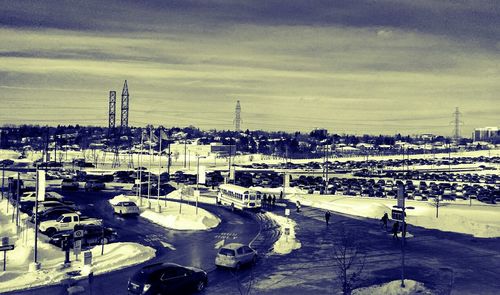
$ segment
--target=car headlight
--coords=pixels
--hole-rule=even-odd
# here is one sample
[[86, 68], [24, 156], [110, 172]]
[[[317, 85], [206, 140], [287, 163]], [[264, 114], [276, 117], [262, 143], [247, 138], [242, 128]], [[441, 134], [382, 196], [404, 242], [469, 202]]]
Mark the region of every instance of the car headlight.
[[151, 288], [151, 284], [145, 284], [143, 288], [143, 293], [145, 293]]

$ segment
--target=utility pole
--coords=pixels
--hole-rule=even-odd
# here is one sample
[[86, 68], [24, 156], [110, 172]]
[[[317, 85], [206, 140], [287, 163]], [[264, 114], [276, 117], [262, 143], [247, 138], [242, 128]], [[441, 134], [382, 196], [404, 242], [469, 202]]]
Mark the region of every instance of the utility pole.
[[187, 166], [187, 142], [185, 137], [184, 139], [184, 168], [188, 167]]
[[200, 175], [199, 170], [199, 166], [200, 158], [207, 158], [204, 156], [197, 156], [197, 174], [196, 189], [197, 193], [196, 194], [196, 215], [198, 215], [198, 205], [199, 189]]

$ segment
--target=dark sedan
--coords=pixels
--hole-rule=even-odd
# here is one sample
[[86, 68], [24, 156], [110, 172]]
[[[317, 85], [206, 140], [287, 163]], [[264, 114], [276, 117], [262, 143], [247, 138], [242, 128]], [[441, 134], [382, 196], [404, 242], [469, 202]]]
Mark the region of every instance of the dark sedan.
[[183, 266], [172, 263], [158, 263], [150, 265], [144, 267], [135, 273], [130, 279], [128, 283], [128, 290], [129, 294], [184, 294], [195, 291], [198, 292], [202, 291], [206, 287], [208, 280], [207, 273], [199, 268]]
[[[118, 236], [114, 229], [108, 228], [98, 225], [87, 225], [82, 228], [84, 232], [82, 239], [82, 247], [89, 246], [98, 245], [103, 243], [106, 244], [110, 242], [116, 241]], [[72, 248], [74, 242], [73, 235], [73, 231], [65, 231], [54, 234], [48, 242], [56, 246], [61, 247], [65, 236], [69, 234], [70, 235], [69, 242], [70, 247]]]

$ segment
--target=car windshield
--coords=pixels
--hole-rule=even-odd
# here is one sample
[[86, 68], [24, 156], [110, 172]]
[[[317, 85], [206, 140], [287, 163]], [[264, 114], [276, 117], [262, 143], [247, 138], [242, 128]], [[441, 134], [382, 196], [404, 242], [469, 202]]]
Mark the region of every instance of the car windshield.
[[59, 222], [65, 217], [62, 215], [58, 217], [56, 221]]
[[234, 251], [234, 250], [223, 248], [221, 248], [219, 252], [219, 254], [227, 256], [235, 256]]
[[123, 204], [122, 202], [123, 206], [136, 206], [135, 203], [131, 202], [124, 202]]

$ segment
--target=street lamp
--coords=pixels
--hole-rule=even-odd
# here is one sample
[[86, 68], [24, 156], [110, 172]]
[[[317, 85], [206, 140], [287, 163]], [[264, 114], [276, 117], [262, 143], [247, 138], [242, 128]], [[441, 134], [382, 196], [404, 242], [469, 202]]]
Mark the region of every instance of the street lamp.
[[197, 156], [197, 174], [196, 191], [197, 191], [196, 196], [196, 216], [198, 213], [198, 206], [199, 188], [199, 183], [200, 179], [199, 174], [199, 162], [200, 158], [206, 158], [206, 156]]

